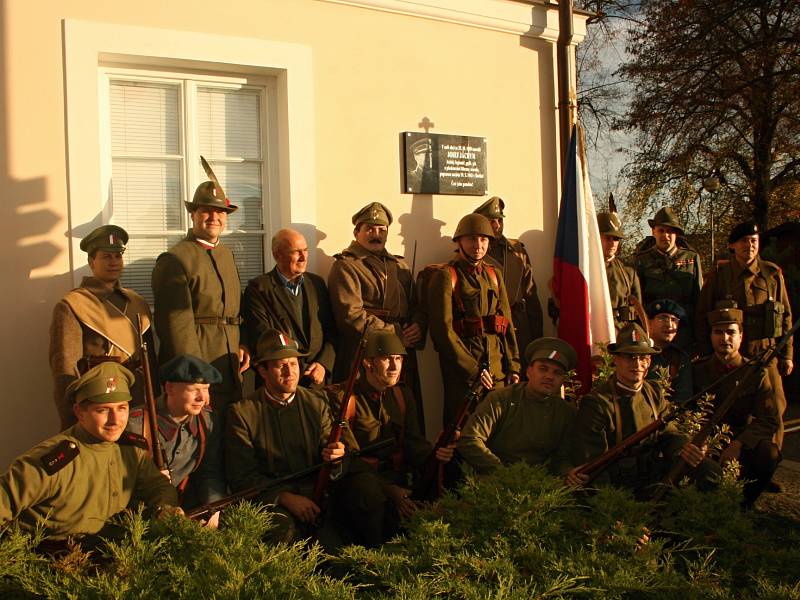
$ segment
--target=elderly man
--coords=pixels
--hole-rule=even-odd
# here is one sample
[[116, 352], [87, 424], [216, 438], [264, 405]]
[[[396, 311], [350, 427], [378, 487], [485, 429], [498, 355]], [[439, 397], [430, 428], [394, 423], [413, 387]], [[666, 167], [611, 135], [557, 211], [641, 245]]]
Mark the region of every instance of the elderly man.
[[251, 280], [244, 292], [242, 303], [243, 328], [247, 339], [258, 340], [265, 330], [274, 329], [281, 331], [297, 341], [301, 352], [306, 356], [302, 369], [301, 386], [320, 385], [329, 380], [333, 370], [335, 354], [334, 343], [336, 332], [327, 288], [323, 279], [315, 274], [307, 272], [309, 250], [304, 236], [293, 229], [281, 229], [272, 237], [272, 253], [277, 265], [269, 272]]
[[635, 270], [624, 263], [618, 256], [620, 240], [624, 238], [621, 221], [617, 213], [598, 213], [597, 220], [605, 263], [606, 272], [615, 327], [617, 332], [630, 321], [641, 320], [636, 310], [636, 303], [642, 304], [642, 297], [639, 279]]
[[[327, 443], [332, 426], [332, 418], [323, 392], [298, 387], [300, 372], [298, 358], [303, 356], [296, 342], [277, 330], [266, 330], [258, 340], [255, 366], [264, 382], [254, 393], [230, 406], [225, 431], [225, 459], [228, 482], [234, 492], [258, 485], [268, 486], [275, 480], [313, 466], [321, 460], [329, 462], [339, 459], [345, 454], [343, 442]], [[278, 486], [269, 487], [262, 496], [263, 500], [271, 504], [276, 515], [277, 529], [270, 534], [277, 541], [292, 542], [306, 537], [305, 532], [320, 516], [320, 508], [312, 498], [316, 474]]]
[[525, 352], [527, 382], [515, 384], [490, 393], [476, 409], [463, 429], [457, 445], [458, 454], [479, 473], [488, 473], [503, 465], [523, 461], [533, 465], [546, 463], [553, 474], [564, 476], [572, 469], [572, 454], [573, 429], [576, 411], [575, 407], [562, 398], [562, 388], [567, 372], [576, 366], [576, 351], [566, 342], [557, 338], [544, 337], [530, 343]]
[[[400, 339], [392, 331], [372, 331], [368, 337], [361, 366], [362, 371], [353, 393], [349, 426], [353, 439], [352, 445], [357, 449], [387, 440], [395, 441], [391, 446], [369, 456], [362, 457], [351, 465], [342, 490], [337, 496], [336, 513], [343, 515], [357, 542], [369, 547], [378, 546], [399, 531], [399, 517], [410, 517], [417, 509], [417, 504], [410, 499], [411, 491], [407, 482], [424, 463], [433, 448], [419, 430], [413, 394], [409, 388], [399, 383], [406, 351]], [[340, 410], [344, 386], [338, 385], [329, 389], [332, 408], [337, 414]], [[453, 448], [440, 448], [435, 456], [444, 464], [453, 457]]]
[[[212, 384], [218, 384], [222, 378], [219, 371], [201, 359], [188, 355], [181, 355], [171, 360], [161, 367], [161, 380], [164, 384], [164, 394], [157, 399], [156, 418], [158, 436], [166, 457], [166, 465], [171, 483], [178, 489], [182, 507], [188, 508], [218, 500], [225, 496], [226, 488], [222, 464], [221, 440], [222, 436], [221, 423], [217, 413], [209, 407], [209, 389]], [[152, 454], [153, 439], [147, 406], [131, 411], [127, 430], [145, 437]]]
[[224, 411], [228, 403], [241, 397], [241, 372], [249, 368], [249, 351], [240, 341], [240, 281], [233, 254], [219, 239], [226, 226], [228, 215], [238, 209], [225, 196], [216, 180], [203, 182], [196, 190], [192, 201], [185, 204], [193, 224], [186, 237], [167, 252], [159, 256], [152, 274], [152, 285], [155, 301], [155, 325], [160, 342], [159, 363], [163, 364], [176, 356], [189, 354], [202, 359], [216, 368], [222, 374], [222, 382], [211, 387], [211, 403], [215, 410]]
[[70, 384], [66, 393], [72, 403], [77, 423], [61, 433], [43, 442], [13, 462], [6, 473], [0, 477], [0, 526], [15, 519], [24, 530], [31, 532], [42, 526], [46, 535], [54, 539], [98, 534], [112, 516], [131, 506], [134, 499], [143, 501], [157, 514], [164, 512], [178, 512], [176, 490], [156, 468], [146, 451], [146, 444], [140, 436], [123, 435], [129, 414], [130, 388], [134, 381], [133, 373], [119, 364], [107, 362], [94, 367]]
[[[720, 300], [733, 299], [744, 312], [742, 353], [748, 357], [753, 357], [791, 329], [792, 321], [791, 308], [781, 268], [775, 264], [761, 259], [759, 255], [759, 243], [760, 227], [753, 221], [737, 224], [730, 233], [728, 240], [732, 258], [728, 261], [721, 261], [710, 274], [702, 290], [697, 308], [696, 321], [697, 350], [701, 353], [709, 353], [709, 327], [706, 316]], [[781, 356], [777, 357], [766, 367], [776, 400], [779, 420], [776, 442], [780, 448], [783, 442], [783, 414], [787, 405], [781, 375], [788, 376], [793, 370], [793, 349], [791, 338], [782, 351]]]
[[487, 262], [492, 260], [501, 268], [511, 310], [510, 318], [513, 324], [518, 347], [523, 350], [532, 341], [542, 336], [543, 326], [543, 318], [542, 309], [533, 275], [530, 258], [521, 240], [506, 238], [503, 233], [505, 216], [504, 212], [505, 202], [495, 195], [473, 211], [488, 218], [495, 236], [490, 242], [486, 258]]
[[701, 265], [699, 255], [689, 247], [683, 238], [684, 230], [682, 225], [672, 209], [667, 207], [659, 210], [653, 219], [647, 220], [653, 232], [637, 246], [634, 257], [634, 266], [640, 280], [644, 304], [661, 299], [670, 299], [681, 305], [687, 313], [687, 321], [679, 331], [675, 344], [689, 353], [692, 347], [694, 326], [692, 320], [703, 282]]
[[[667, 409], [668, 403], [661, 389], [646, 379], [652, 356], [660, 352], [651, 343], [644, 330], [632, 322], [619, 332], [616, 342], [609, 344], [608, 349], [612, 355], [615, 371], [609, 379], [595, 385], [590, 393], [581, 398], [577, 419], [577, 428], [580, 459], [589, 462], [655, 420]], [[638, 497], [648, 497], [652, 492], [652, 486], [662, 480], [669, 471], [672, 463], [679, 456], [693, 468], [698, 487], [704, 489], [712, 488], [716, 476], [720, 471], [719, 466], [704, 457], [704, 453], [679, 433], [674, 423], [669, 423], [665, 428], [633, 448], [630, 453], [609, 466], [598, 479], [623, 487], [631, 488]], [[572, 472], [566, 477], [571, 485], [585, 483], [585, 476]]]
[[[88, 261], [92, 276], [83, 278], [80, 287], [69, 292], [55, 306], [50, 328], [50, 364], [54, 382], [54, 398], [63, 430], [75, 423], [75, 416], [64, 390], [94, 363], [112, 357], [135, 371], [139, 367], [140, 353], [138, 316], [141, 315], [145, 339], [152, 342], [150, 327], [151, 317], [148, 303], [137, 293], [120, 285], [119, 281], [124, 269], [123, 256], [129, 236], [122, 228], [112, 225], [105, 225], [94, 230], [81, 241], [80, 248], [88, 254]], [[132, 392], [136, 401], [141, 402], [144, 398], [142, 382], [134, 383]]]
[[[722, 301], [722, 307], [708, 313], [707, 319], [711, 329], [710, 336], [713, 353], [705, 358], [699, 359], [692, 365], [696, 391], [701, 391], [733, 370], [739, 368], [736, 376], [727, 380], [715, 389], [715, 404], [720, 405], [730, 394], [736, 394], [736, 399], [722, 422], [729, 425], [733, 438], [730, 444], [722, 453], [719, 460], [723, 465], [735, 458], [742, 466], [742, 478], [747, 481], [744, 487], [744, 506], [752, 506], [760, 494], [769, 487], [772, 476], [781, 459], [780, 448], [771, 440], [778, 428], [779, 416], [776, 409], [775, 396], [766, 370], [762, 367], [746, 366], [748, 361], [742, 357], [739, 351], [743, 341], [743, 311], [726, 305], [734, 303]], [[749, 369], [757, 368], [757, 373], [748, 374]]]
[[648, 379], [657, 379], [655, 368], [660, 367], [666, 368], [671, 388], [670, 401], [678, 403], [685, 403], [692, 395], [691, 359], [688, 353], [678, 347], [673, 343], [681, 326], [686, 320], [686, 313], [680, 305], [670, 299], [661, 299], [650, 303], [646, 308], [646, 312], [649, 322], [649, 331], [655, 347], [661, 352], [652, 356], [651, 368], [648, 373]]
[[[520, 365], [516, 339], [510, 320], [510, 309], [504, 283], [494, 267], [484, 261], [490, 241], [494, 236], [490, 223], [483, 215], [471, 213], [460, 220], [453, 236], [459, 254], [447, 264], [435, 266], [429, 280], [427, 294], [431, 338], [438, 353], [444, 386], [443, 422], [445, 427], [453, 420], [468, 390], [468, 382], [479, 373], [484, 386], [488, 389], [519, 382]], [[480, 365], [485, 361], [489, 368], [481, 370]]]
[[340, 337], [334, 376], [336, 382], [345, 380], [349, 372], [351, 360], [362, 331], [379, 329], [392, 331], [401, 339], [405, 347], [409, 349], [419, 346], [424, 342], [424, 325], [413, 320], [412, 274], [402, 257], [390, 254], [385, 248], [388, 235], [388, 229], [394, 219], [388, 208], [380, 203], [374, 202], [360, 209], [352, 218], [355, 240], [345, 249], [336, 256], [328, 277], [328, 286], [334, 316]]

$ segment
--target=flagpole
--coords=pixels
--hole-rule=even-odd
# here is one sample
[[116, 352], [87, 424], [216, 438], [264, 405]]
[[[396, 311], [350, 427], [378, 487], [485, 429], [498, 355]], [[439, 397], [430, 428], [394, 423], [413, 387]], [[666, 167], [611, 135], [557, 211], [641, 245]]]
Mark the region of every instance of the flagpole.
[[573, 0], [559, 0], [559, 35], [557, 43], [557, 67], [558, 95], [560, 158], [560, 167], [561, 181], [563, 181], [566, 171], [567, 158], [573, 122], [571, 86], [572, 74], [570, 66], [571, 48], [573, 37]]

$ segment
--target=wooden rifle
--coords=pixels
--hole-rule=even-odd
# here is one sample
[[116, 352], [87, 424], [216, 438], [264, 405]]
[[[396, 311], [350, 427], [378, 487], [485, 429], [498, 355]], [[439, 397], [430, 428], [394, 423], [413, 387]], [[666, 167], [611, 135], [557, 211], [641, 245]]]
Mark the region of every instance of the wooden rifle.
[[438, 449], [448, 447], [455, 443], [462, 428], [488, 390], [483, 385], [481, 381], [481, 373], [489, 367], [485, 351], [476, 374], [470, 382], [467, 393], [454, 419], [445, 429], [440, 432], [432, 449], [426, 458], [421, 469], [421, 475], [412, 495], [415, 500], [434, 500], [440, 497], [443, 491], [444, 464], [436, 456]]
[[[254, 499], [260, 496], [265, 492], [289, 482], [301, 479], [324, 468], [330, 463], [322, 462], [283, 477], [261, 484], [255, 485], [225, 497], [219, 500], [199, 506], [185, 512], [186, 517], [195, 520], [201, 520], [208, 519], [215, 513], [241, 501]], [[394, 439], [386, 439], [356, 451], [348, 452], [341, 460], [352, 458], [372, 453], [394, 444]]]
[[[327, 445], [340, 442], [342, 431], [347, 425], [347, 418], [352, 400], [352, 396], [366, 344], [367, 329], [365, 325], [355, 352], [351, 369], [345, 388], [338, 417], [332, 428], [327, 441]], [[317, 505], [321, 507], [325, 492], [330, 481], [332, 468], [329, 462], [320, 469], [312, 499]]]
[[160, 472], [168, 469], [167, 459], [165, 450], [159, 436], [157, 417], [157, 407], [153, 389], [152, 379], [149, 360], [148, 347], [144, 337], [143, 322], [142, 315], [137, 313], [138, 326], [138, 330], [140, 341], [140, 358], [142, 369], [147, 418], [152, 440], [152, 456], [156, 466]]
[[[788, 332], [781, 338], [777, 344], [772, 344], [750, 360], [735, 370], [746, 369], [745, 375], [737, 382], [736, 386], [717, 407], [710, 418], [703, 425], [691, 440], [692, 444], [699, 448], [704, 446], [709, 436], [713, 433], [716, 426], [722, 421], [733, 406], [746, 382], [773, 360], [786, 345], [800, 326], [800, 317]], [[656, 501], [661, 500], [669, 489], [677, 483], [685, 474], [689, 465], [681, 456], [664, 479], [654, 495]], [[728, 378], [724, 376], [715, 383]]]

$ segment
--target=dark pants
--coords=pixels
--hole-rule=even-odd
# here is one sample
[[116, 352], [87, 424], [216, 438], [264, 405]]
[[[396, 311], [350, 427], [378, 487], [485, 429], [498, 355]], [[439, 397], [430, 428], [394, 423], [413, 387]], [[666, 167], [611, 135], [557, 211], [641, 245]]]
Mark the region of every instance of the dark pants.
[[369, 468], [350, 473], [338, 483], [337, 493], [332, 503], [339, 524], [351, 533], [354, 542], [369, 547], [377, 547], [395, 535], [400, 531], [400, 518], [393, 503], [384, 490], [387, 480], [380, 474]]
[[742, 467], [741, 477], [746, 481], [744, 488], [744, 506], [751, 507], [770, 482], [775, 471], [782, 458], [781, 453], [777, 445], [770, 440], [762, 440], [752, 449], [743, 448], [740, 455], [739, 461]]

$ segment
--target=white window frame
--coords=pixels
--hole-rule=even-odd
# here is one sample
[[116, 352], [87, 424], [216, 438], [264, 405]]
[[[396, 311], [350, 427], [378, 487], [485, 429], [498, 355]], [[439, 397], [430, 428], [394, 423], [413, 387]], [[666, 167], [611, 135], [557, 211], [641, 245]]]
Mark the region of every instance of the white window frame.
[[[67, 141], [67, 200], [69, 224], [67, 235], [70, 239], [70, 265], [75, 286], [86, 272], [86, 256], [79, 248], [80, 238], [94, 227], [110, 221], [106, 208], [111, 179], [110, 156], [105, 166], [100, 122], [108, 122], [108, 102], [103, 100], [108, 90], [99, 74], [102, 65], [151, 67], [186, 72], [192, 71], [273, 79], [276, 97], [273, 121], [265, 124], [275, 133], [274, 147], [264, 149], [269, 155], [267, 179], [268, 187], [264, 189], [264, 225], [273, 229], [317, 223], [317, 213], [312, 53], [305, 45], [223, 35], [92, 22], [68, 19], [63, 21]], [[265, 253], [265, 270], [273, 265], [271, 252]], [[270, 234], [265, 231], [265, 245]]]

